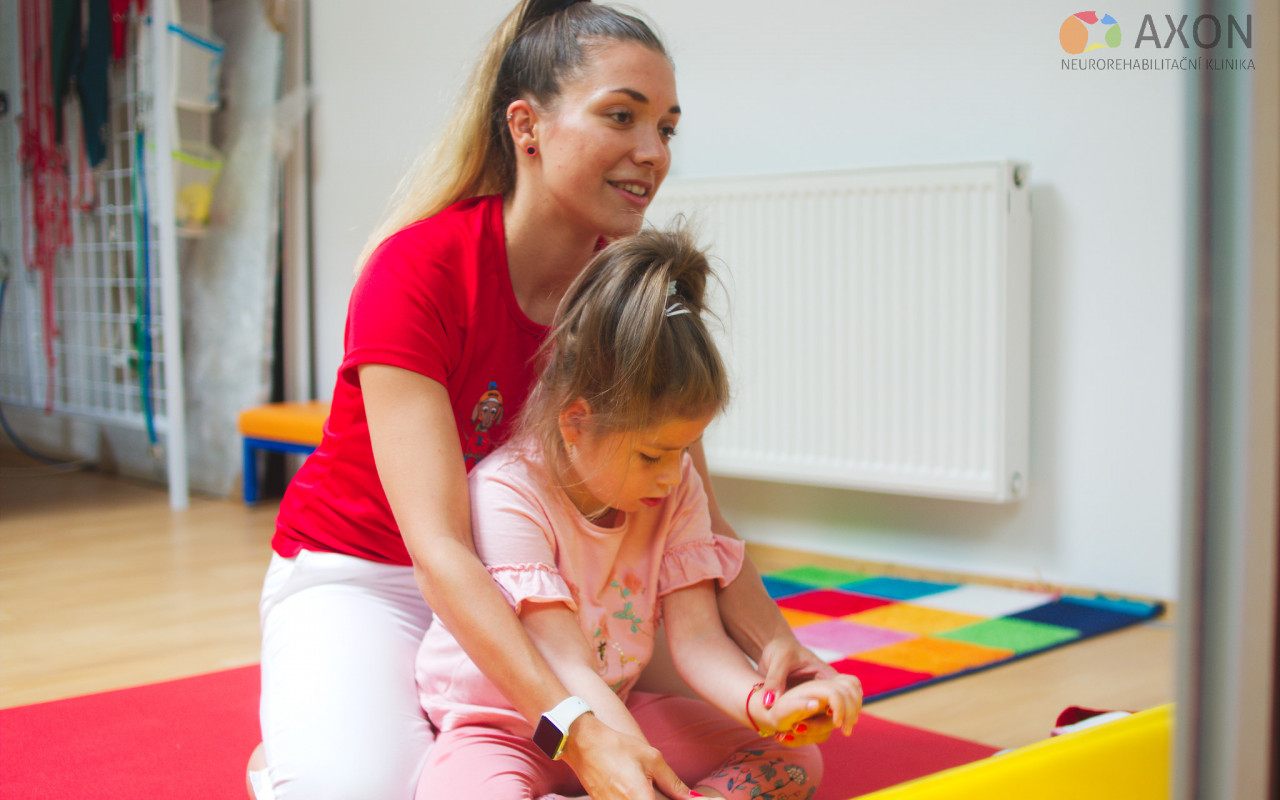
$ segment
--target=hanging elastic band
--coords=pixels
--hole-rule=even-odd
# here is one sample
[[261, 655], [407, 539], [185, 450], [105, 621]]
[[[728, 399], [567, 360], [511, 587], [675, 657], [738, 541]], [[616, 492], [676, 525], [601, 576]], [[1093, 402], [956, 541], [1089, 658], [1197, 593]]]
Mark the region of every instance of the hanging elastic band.
[[223, 45], [205, 38], [199, 36], [186, 29], [185, 29], [174, 23], [169, 23], [167, 30], [171, 33], [173, 33], [193, 44], [216, 53], [222, 54], [226, 48]]
[[151, 287], [149, 260], [149, 213], [146, 186], [145, 157], [145, 135], [141, 128], [135, 134], [134, 181], [135, 240], [138, 247], [135, 291], [138, 312], [136, 336], [140, 378], [139, 385], [146, 427], [149, 443], [154, 447], [157, 442], [150, 379], [152, 357], [150, 329], [151, 323], [150, 295]]
[[24, 225], [24, 244], [29, 268], [42, 276], [42, 319], [46, 369], [45, 413], [52, 413], [55, 396], [57, 368], [54, 343], [59, 334], [55, 320], [55, 268], [58, 251], [72, 242], [69, 217], [70, 189], [65, 151], [56, 140], [57, 115], [53, 99], [53, 81], [51, 71], [51, 3], [19, 3], [22, 38], [23, 107], [20, 155], [25, 174], [23, 186], [31, 216], [30, 230]]

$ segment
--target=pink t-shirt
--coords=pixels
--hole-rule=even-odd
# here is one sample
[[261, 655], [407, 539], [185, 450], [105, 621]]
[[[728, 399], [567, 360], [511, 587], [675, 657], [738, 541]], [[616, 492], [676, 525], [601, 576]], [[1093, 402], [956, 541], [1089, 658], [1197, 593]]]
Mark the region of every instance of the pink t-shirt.
[[[712, 534], [705, 491], [689, 455], [684, 457], [681, 482], [661, 505], [625, 515], [615, 528], [600, 528], [580, 513], [533, 452], [513, 445], [500, 448], [470, 473], [473, 532], [479, 556], [517, 613], [528, 602], [562, 602], [575, 612], [582, 631], [596, 655], [598, 671], [606, 683], [623, 699], [651, 656], [661, 596], [705, 580], [717, 580], [723, 586], [735, 578], [743, 563], [743, 543]], [[498, 727], [524, 737], [533, 733], [527, 722], [476, 667], [438, 617], [427, 632], [416, 663], [421, 704], [440, 731], [471, 724]]]
[[282, 556], [293, 557], [302, 549], [343, 553], [386, 563], [409, 565], [410, 559], [374, 464], [358, 369], [361, 364], [386, 364], [419, 373], [443, 384], [448, 390], [468, 470], [504, 440], [536, 377], [532, 358], [548, 330], [525, 316], [516, 300], [507, 263], [501, 196], [487, 196], [462, 201], [387, 238], [371, 256], [357, 280], [350, 299], [345, 336], [345, 350], [321, 444], [288, 485], [279, 513], [272, 548]]

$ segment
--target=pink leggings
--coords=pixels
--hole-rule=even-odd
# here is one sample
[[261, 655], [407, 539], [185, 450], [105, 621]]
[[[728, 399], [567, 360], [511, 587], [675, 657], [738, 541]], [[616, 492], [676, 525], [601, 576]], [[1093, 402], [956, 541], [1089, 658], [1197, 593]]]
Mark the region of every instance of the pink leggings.
[[[631, 692], [627, 705], [651, 745], [658, 749], [679, 777], [690, 786], [712, 786], [729, 798], [769, 800], [807, 800], [814, 795], [822, 774], [821, 756], [815, 745], [789, 749], [770, 738], [763, 738], [701, 701], [677, 696]], [[466, 726], [439, 734], [431, 751], [416, 790], [416, 800], [459, 800], [465, 797], [488, 800], [548, 800], [565, 796], [582, 796], [584, 791], [569, 766], [549, 760], [527, 738], [489, 727]]]

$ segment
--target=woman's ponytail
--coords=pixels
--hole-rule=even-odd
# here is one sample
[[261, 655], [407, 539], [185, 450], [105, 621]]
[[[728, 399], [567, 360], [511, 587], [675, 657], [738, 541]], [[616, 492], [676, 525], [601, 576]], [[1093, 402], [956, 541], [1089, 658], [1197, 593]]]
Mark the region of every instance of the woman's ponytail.
[[527, 7], [536, 3], [527, 1], [519, 4], [503, 21], [494, 33], [470, 77], [465, 95], [454, 110], [441, 135], [432, 146], [421, 154], [401, 180], [389, 202], [387, 211], [366, 243], [358, 263], [361, 267], [376, 248], [385, 238], [408, 225], [431, 216], [460, 199], [501, 191], [492, 165], [497, 155], [494, 151], [499, 143], [492, 140], [490, 126], [493, 88], [505, 53], [520, 32]]

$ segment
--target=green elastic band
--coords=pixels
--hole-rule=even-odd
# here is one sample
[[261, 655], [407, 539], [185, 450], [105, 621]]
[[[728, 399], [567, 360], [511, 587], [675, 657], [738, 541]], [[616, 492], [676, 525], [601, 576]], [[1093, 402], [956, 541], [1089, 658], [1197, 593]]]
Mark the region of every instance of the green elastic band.
[[217, 160], [200, 158], [179, 150], [174, 150], [173, 155], [174, 159], [185, 164], [199, 168], [209, 170], [220, 170], [223, 161]]

